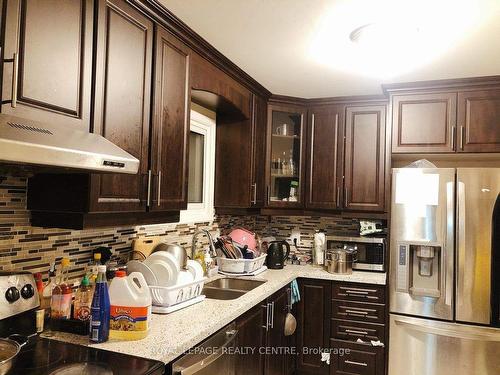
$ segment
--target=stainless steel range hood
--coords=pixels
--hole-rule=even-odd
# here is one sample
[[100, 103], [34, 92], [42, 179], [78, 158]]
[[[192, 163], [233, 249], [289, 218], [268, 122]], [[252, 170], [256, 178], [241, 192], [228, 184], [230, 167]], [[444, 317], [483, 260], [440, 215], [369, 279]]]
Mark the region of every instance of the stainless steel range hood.
[[105, 173], [120, 173], [137, 174], [139, 166], [139, 160], [100, 135], [90, 133], [69, 127], [58, 125], [41, 123], [36, 121], [27, 120], [12, 116], [0, 114], [0, 163], [26, 164], [65, 168]]

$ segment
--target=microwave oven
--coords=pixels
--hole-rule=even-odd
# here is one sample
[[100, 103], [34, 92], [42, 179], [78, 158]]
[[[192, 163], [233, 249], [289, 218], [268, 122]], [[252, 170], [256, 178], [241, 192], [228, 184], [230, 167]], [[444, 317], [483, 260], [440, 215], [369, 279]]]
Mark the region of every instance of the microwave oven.
[[356, 270], [386, 272], [386, 242], [385, 238], [365, 237], [348, 237], [328, 235], [326, 238], [327, 249], [348, 248], [357, 250], [357, 259], [353, 264], [352, 268]]

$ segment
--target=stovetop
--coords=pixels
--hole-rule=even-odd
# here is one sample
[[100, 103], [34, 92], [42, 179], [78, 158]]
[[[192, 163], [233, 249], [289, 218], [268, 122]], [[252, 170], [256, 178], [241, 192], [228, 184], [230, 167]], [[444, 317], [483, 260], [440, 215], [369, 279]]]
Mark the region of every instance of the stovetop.
[[163, 375], [165, 367], [161, 362], [83, 346], [37, 337], [29, 341], [23, 348], [17, 358], [9, 374], [38, 375], [80, 375], [84, 374], [101, 375]]

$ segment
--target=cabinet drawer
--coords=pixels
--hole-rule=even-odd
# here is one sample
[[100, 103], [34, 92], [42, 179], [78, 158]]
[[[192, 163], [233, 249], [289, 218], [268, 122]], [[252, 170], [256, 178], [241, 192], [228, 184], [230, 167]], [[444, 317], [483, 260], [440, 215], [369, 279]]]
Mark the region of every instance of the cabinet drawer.
[[372, 285], [360, 284], [356, 285], [343, 283], [333, 283], [332, 292], [332, 299], [338, 299], [349, 300], [385, 304], [385, 287]]
[[377, 324], [360, 322], [347, 321], [345, 320], [331, 319], [331, 333], [330, 331], [331, 338], [344, 339], [342, 340], [355, 341], [359, 339], [367, 342], [372, 340], [375, 341], [379, 340], [384, 343], [385, 337], [385, 326], [381, 324]]
[[349, 301], [341, 300], [332, 300], [332, 318], [341, 319], [345, 319], [376, 323], [384, 324], [384, 319], [385, 305], [373, 304]]
[[376, 347], [366, 344], [359, 344], [341, 340], [330, 339], [330, 347], [332, 351], [330, 362], [330, 375], [383, 375], [385, 371], [385, 357], [384, 348], [380, 347]]

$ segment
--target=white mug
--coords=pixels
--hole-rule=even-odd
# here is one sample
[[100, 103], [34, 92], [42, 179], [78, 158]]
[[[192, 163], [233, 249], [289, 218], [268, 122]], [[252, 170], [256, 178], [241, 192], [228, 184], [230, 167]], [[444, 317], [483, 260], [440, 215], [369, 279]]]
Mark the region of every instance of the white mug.
[[289, 125], [285, 123], [281, 126], [276, 128], [276, 134], [281, 135], [288, 135], [289, 129]]

